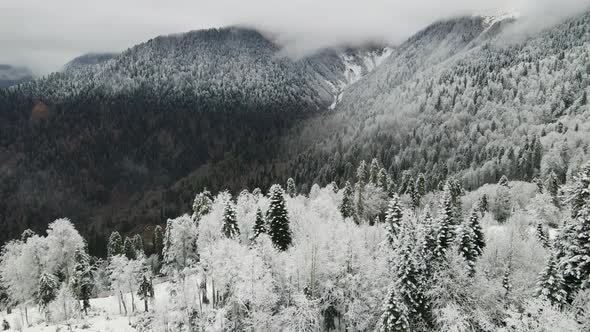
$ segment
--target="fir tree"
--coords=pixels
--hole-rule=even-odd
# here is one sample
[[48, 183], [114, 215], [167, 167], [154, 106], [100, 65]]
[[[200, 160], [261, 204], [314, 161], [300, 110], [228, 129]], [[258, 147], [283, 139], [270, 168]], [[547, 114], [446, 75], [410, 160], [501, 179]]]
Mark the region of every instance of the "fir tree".
[[460, 228], [458, 235], [458, 248], [459, 252], [465, 260], [467, 264], [467, 270], [469, 275], [472, 276], [475, 274], [475, 265], [477, 258], [480, 254], [475, 243], [475, 235], [471, 226], [469, 222], [465, 222]]
[[357, 169], [357, 174], [356, 172], [358, 183], [362, 183], [363, 187], [367, 180], [368, 174], [366, 163], [364, 160], [362, 160], [359, 165]]
[[420, 197], [424, 197], [426, 194], [426, 182], [425, 177], [423, 173], [420, 173], [416, 182], [416, 187], [415, 187], [417, 194], [421, 195], [420, 196]]
[[388, 193], [389, 189], [389, 184], [387, 172], [384, 168], [381, 168], [377, 176], [377, 186], [378, 186], [386, 193]]
[[395, 243], [398, 236], [401, 232], [403, 213], [400, 204], [398, 195], [394, 195], [394, 197], [390, 199], [386, 213], [386, 217], [385, 218], [388, 242], [393, 248]]
[[560, 185], [559, 186], [559, 181], [554, 171], [552, 171], [548, 176], [545, 185], [545, 187], [548, 193], [553, 197], [554, 201], [558, 200], [557, 199], [558, 194]]
[[371, 163], [369, 173], [369, 183], [376, 185], [378, 185], [378, 176], [380, 168], [378, 160], [375, 158], [374, 158]]
[[356, 205], [355, 222], [360, 225], [362, 219], [364, 215], [364, 206], [363, 195], [364, 187], [363, 183], [359, 182], [355, 185], [356, 197]]
[[194, 200], [193, 205], [193, 212], [192, 216], [192, 220], [198, 223], [202, 217], [210, 212], [212, 204], [211, 193], [205, 188], [201, 193], [197, 194]]
[[42, 273], [39, 279], [37, 294], [38, 302], [40, 309], [44, 311], [51, 302], [56, 298], [59, 287], [59, 283], [57, 279], [54, 275], [47, 273]]
[[436, 249], [437, 245], [437, 234], [436, 230], [434, 226], [432, 217], [428, 211], [427, 211], [424, 218], [423, 224], [423, 228], [424, 232], [421, 244], [421, 253], [425, 260], [429, 261]]
[[502, 175], [502, 176], [499, 181], [498, 184], [499, 186], [508, 187], [509, 187], [509, 182], [507, 177], [505, 176], [507, 175]]
[[478, 211], [474, 209], [471, 214], [468, 225], [471, 230], [473, 234], [473, 240], [474, 248], [477, 253], [477, 256], [481, 256], [486, 245], [483, 231], [479, 222], [479, 217], [477, 212]]
[[354, 216], [354, 192], [350, 182], [347, 181], [344, 188], [343, 193], [342, 201], [340, 205], [340, 211], [342, 215], [343, 218], [349, 218]]
[[90, 258], [84, 250], [77, 249], [75, 253], [75, 262], [74, 271], [72, 277], [72, 289], [73, 293], [78, 300], [82, 302], [82, 308], [87, 315], [87, 310], [90, 306], [89, 300], [92, 294], [93, 280], [92, 268], [90, 262]]
[[113, 231], [110, 236], [107, 247], [107, 253], [109, 258], [116, 255], [121, 255], [124, 253], [123, 250], [123, 243], [121, 235], [116, 231]]
[[430, 318], [430, 310], [426, 296], [421, 281], [421, 274], [417, 267], [417, 264], [413, 252], [408, 243], [406, 243], [396, 256], [397, 262], [395, 287], [398, 298], [402, 301], [407, 309], [408, 314], [408, 319], [410, 323], [429, 322]]
[[538, 223], [537, 225], [535, 234], [537, 238], [545, 249], [550, 247], [549, 239], [547, 234], [545, 231], [542, 223]]
[[333, 191], [335, 194], [338, 193], [339, 189], [338, 184], [334, 181], [331, 182], [331, 187]]
[[154, 297], [154, 291], [152, 283], [144, 274], [137, 293], [140, 299], [144, 301], [144, 308], [145, 312], [148, 312], [148, 301], [149, 299]]
[[124, 243], [124, 253], [127, 258], [131, 260], [135, 260], [137, 258], [137, 254], [135, 250], [134, 242], [128, 237], [126, 237]]
[[255, 223], [253, 227], [253, 234], [252, 240], [255, 240], [260, 234], [267, 233], [266, 222], [266, 221], [262, 212], [260, 208], [257, 208]]
[[478, 208], [481, 214], [483, 215], [487, 212], [489, 211], [489, 204], [487, 194], [483, 194], [480, 199], [478, 204]]
[[133, 244], [136, 254], [136, 256], [143, 256], [144, 254], [144, 250], [143, 239], [141, 235], [140, 234], [136, 234], [133, 238]]
[[561, 307], [565, 302], [567, 297], [567, 293], [564, 289], [564, 282], [563, 277], [558, 267], [555, 257], [551, 255], [544, 270], [540, 273], [538, 282], [537, 283], [537, 296], [544, 300], [548, 301], [553, 305]]
[[450, 245], [452, 241], [453, 237], [453, 232], [452, 228], [454, 223], [453, 216], [453, 211], [452, 200], [450, 192], [447, 190], [444, 194], [442, 204], [442, 210], [441, 215], [439, 221], [439, 225], [437, 235], [437, 244], [434, 253], [436, 257], [441, 257], [445, 255], [447, 249]]
[[292, 238], [289, 222], [289, 218], [285, 202], [283, 191], [280, 185], [276, 184], [271, 187], [269, 192], [270, 200], [270, 204], [266, 218], [269, 224], [269, 228], [268, 232], [275, 247], [282, 251], [287, 250], [291, 244]]
[[225, 206], [223, 217], [222, 233], [229, 239], [237, 239], [240, 233], [237, 221], [236, 214], [233, 204], [229, 200]]
[[380, 332], [407, 332], [411, 331], [408, 316], [408, 310], [404, 303], [398, 297], [393, 287], [392, 287], [389, 292], [380, 320], [381, 321]]
[[286, 188], [286, 193], [292, 198], [296, 196], [296, 187], [295, 182], [293, 178], [289, 178], [287, 181]]
[[154, 229], [154, 239], [153, 241], [154, 245], [154, 249], [155, 255], [156, 253], [161, 261], [162, 258], [162, 254], [164, 243], [164, 236], [163, 231], [160, 225], [157, 225]]

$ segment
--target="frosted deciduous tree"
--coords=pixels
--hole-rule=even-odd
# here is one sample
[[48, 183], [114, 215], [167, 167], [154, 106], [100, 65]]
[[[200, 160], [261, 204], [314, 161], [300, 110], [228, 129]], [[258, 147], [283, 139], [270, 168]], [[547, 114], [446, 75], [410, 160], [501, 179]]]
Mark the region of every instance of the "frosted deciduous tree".
[[193, 221], [198, 222], [201, 218], [203, 216], [209, 213], [211, 209], [212, 204], [211, 193], [205, 188], [201, 193], [197, 194], [194, 200], [193, 205], [193, 212], [192, 217]]
[[199, 257], [197, 250], [197, 245], [198, 231], [197, 227], [191, 218], [187, 214], [183, 216], [169, 220], [165, 236], [166, 241], [163, 253], [164, 272], [181, 271], [186, 268], [194, 266], [197, 262]]

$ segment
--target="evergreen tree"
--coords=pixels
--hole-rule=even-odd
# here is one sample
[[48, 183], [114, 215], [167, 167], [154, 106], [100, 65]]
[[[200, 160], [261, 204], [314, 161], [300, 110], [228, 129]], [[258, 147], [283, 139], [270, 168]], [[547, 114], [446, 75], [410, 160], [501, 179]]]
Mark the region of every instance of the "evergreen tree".
[[389, 292], [380, 320], [381, 320], [380, 332], [411, 332], [408, 316], [408, 310], [404, 303], [398, 297], [393, 286]]
[[334, 181], [332, 181], [331, 184], [332, 189], [334, 193], [338, 193], [339, 189], [338, 184]]
[[145, 312], [148, 312], [148, 301], [149, 299], [154, 297], [154, 291], [152, 283], [144, 274], [137, 293], [140, 299], [144, 301], [144, 308]]
[[367, 168], [366, 163], [363, 159], [358, 166], [356, 176], [357, 174], [357, 179], [358, 183], [360, 183], [364, 186], [365, 182], [366, 183], [368, 176], [368, 172]]
[[436, 230], [434, 226], [432, 217], [428, 211], [427, 211], [424, 218], [423, 224], [423, 228], [424, 232], [421, 244], [421, 253], [425, 260], [425, 261], [429, 261], [436, 249], [437, 245], [437, 234]]
[[409, 194], [412, 202], [412, 206], [417, 209], [420, 205], [421, 200], [422, 196], [419, 193], [415, 186], [411, 185], [410, 187], [409, 185]]
[[37, 295], [39, 307], [43, 310], [45, 310], [49, 304], [56, 298], [59, 287], [59, 283], [57, 279], [54, 275], [47, 273], [42, 273], [39, 280]]
[[436, 257], [441, 257], [445, 255], [447, 249], [450, 245], [452, 241], [453, 237], [453, 232], [452, 228], [454, 223], [453, 217], [453, 213], [452, 198], [450, 193], [447, 189], [444, 194], [442, 204], [442, 210], [441, 215], [439, 221], [439, 225], [437, 235], [437, 244], [434, 253]]
[[512, 212], [512, 201], [510, 189], [507, 185], [499, 185], [496, 189], [496, 195], [493, 208], [493, 212], [494, 216], [499, 223], [503, 223], [507, 221], [510, 216]]
[[253, 234], [252, 240], [255, 240], [260, 234], [267, 233], [266, 222], [266, 221], [262, 212], [260, 208], [257, 208], [255, 223], [253, 227], [253, 231], [254, 235]]
[[408, 319], [411, 325], [422, 322], [429, 323], [430, 319], [430, 310], [426, 296], [421, 281], [421, 274], [417, 267], [417, 263], [409, 243], [406, 243], [396, 256], [397, 263], [395, 287], [398, 298], [401, 300], [407, 309]]
[[425, 177], [423, 173], [420, 173], [416, 182], [416, 192], [421, 196], [419, 197], [424, 197], [426, 194], [426, 182]]
[[354, 192], [350, 182], [347, 181], [344, 188], [342, 201], [340, 205], [340, 211], [344, 219], [345, 218], [349, 218], [354, 216]]
[[72, 282], [72, 289], [73, 293], [78, 300], [82, 302], [82, 308], [87, 315], [87, 310], [90, 306], [89, 300], [91, 296], [93, 287], [93, 278], [92, 267], [90, 263], [90, 258], [84, 250], [78, 249], [75, 253], [75, 264], [71, 282]]
[[393, 247], [395, 243], [398, 236], [401, 232], [403, 213], [400, 205], [399, 198], [396, 194], [390, 200], [388, 206], [385, 219], [386, 225], [388, 243]]
[[193, 213], [192, 217], [193, 221], [198, 223], [201, 217], [209, 213], [211, 209], [212, 205], [211, 193], [205, 188], [201, 193], [197, 194], [194, 200], [193, 205]]
[[487, 194], [483, 194], [480, 199], [478, 204], [478, 208], [481, 214], [483, 215], [487, 212], [489, 211], [489, 204]]
[[507, 177], [505, 176], [507, 175], [502, 175], [502, 176], [499, 181], [498, 184], [499, 186], [508, 187], [509, 187], [509, 182]]
[[377, 176], [377, 186], [381, 188], [385, 193], [388, 193], [389, 189], [389, 184], [387, 172], [384, 168], [381, 168]]
[[144, 254], [144, 249], [143, 238], [140, 234], [136, 234], [133, 238], [133, 244], [136, 254], [136, 256], [143, 256]]
[[162, 259], [162, 254], [164, 243], [164, 235], [161, 226], [157, 225], [154, 229], [154, 241], [153, 239], [154, 247], [154, 253], [157, 254], [160, 260]]
[[27, 229], [22, 233], [20, 238], [22, 242], [25, 242], [30, 238], [36, 235], [36, 233], [30, 229]]
[[472, 276], [475, 274], [475, 265], [477, 258], [480, 254], [475, 243], [475, 235], [469, 221], [461, 225], [458, 235], [458, 248], [459, 252], [465, 260], [467, 264], [467, 270], [469, 275]]
[[229, 200], [225, 206], [223, 217], [222, 233], [229, 239], [236, 239], [239, 237], [240, 233], [237, 221], [236, 213], [233, 204]]
[[473, 238], [474, 248], [477, 253], [477, 256], [481, 256], [486, 245], [483, 231], [479, 222], [479, 217], [476, 209], [473, 209], [469, 221], [468, 225], [471, 230], [473, 234]]
[[107, 254], [109, 258], [116, 255], [122, 255], [123, 253], [123, 243], [121, 235], [116, 231], [113, 231], [110, 236], [107, 247]]
[[124, 253], [127, 258], [131, 260], [135, 260], [137, 258], [137, 254], [135, 250], [134, 242], [128, 237], [126, 237], [124, 243]]
[[564, 282], [563, 277], [558, 267], [555, 257], [551, 255], [544, 270], [540, 273], [538, 282], [537, 283], [537, 294], [541, 299], [549, 301], [553, 305], [561, 306], [566, 303], [567, 293], [564, 289]]
[[549, 248], [550, 246], [548, 235], [545, 231], [542, 223], [538, 223], [537, 225], [535, 234], [537, 238], [543, 246], [545, 248]]
[[296, 196], [296, 187], [295, 182], [293, 178], [289, 178], [287, 181], [286, 188], [286, 193], [292, 198]]
[[364, 206], [363, 195], [364, 187], [363, 183], [359, 182], [358, 182], [355, 187], [356, 195], [356, 205], [355, 222], [360, 225], [362, 219], [364, 215]]
[[371, 163], [369, 173], [369, 183], [373, 184], [377, 186], [378, 184], [378, 176], [380, 168], [378, 160], [375, 158], [374, 158]]
[[537, 177], [535, 177], [532, 181], [537, 187], [538, 192], [542, 194], [544, 190], [543, 184], [541, 180]]
[[269, 192], [270, 200], [270, 204], [266, 218], [269, 224], [269, 234], [275, 247], [282, 251], [287, 250], [291, 244], [292, 238], [289, 222], [289, 218], [285, 202], [283, 191], [280, 185], [276, 184], [271, 187]]
[[554, 171], [552, 171], [548, 176], [545, 185], [545, 187], [548, 193], [553, 197], [554, 201], [556, 201], [558, 196], [559, 188], [560, 187], [558, 178]]

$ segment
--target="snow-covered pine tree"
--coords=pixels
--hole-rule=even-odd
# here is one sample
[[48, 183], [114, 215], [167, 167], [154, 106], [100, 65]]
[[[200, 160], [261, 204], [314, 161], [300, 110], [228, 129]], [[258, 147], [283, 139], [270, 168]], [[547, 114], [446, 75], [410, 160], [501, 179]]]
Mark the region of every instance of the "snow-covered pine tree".
[[287, 181], [286, 186], [286, 193], [292, 198], [296, 196], [296, 187], [295, 182], [293, 178], [289, 178]]
[[485, 237], [481, 226], [479, 220], [479, 215], [477, 209], [473, 208], [468, 224], [473, 234], [473, 238], [474, 248], [477, 252], [477, 256], [481, 256], [486, 245], [485, 241]]
[[547, 177], [545, 184], [545, 187], [548, 193], [550, 193], [554, 200], [556, 202], [557, 198], [559, 191], [560, 186], [559, 184], [559, 180], [555, 172], [551, 170], [551, 172]]
[[412, 203], [412, 205], [415, 209], [418, 208], [419, 208], [422, 196], [419, 193], [415, 185], [410, 185], [412, 186], [408, 186], [409, 190], [409, 195], [411, 199]]
[[342, 215], [343, 218], [349, 218], [354, 216], [354, 192], [352, 187], [349, 181], [347, 181], [344, 188], [343, 193], [342, 201], [340, 205], [340, 211]]
[[45, 310], [49, 304], [56, 298], [59, 287], [59, 283], [56, 277], [49, 273], [43, 272], [40, 277], [37, 294], [37, 298], [40, 309], [46, 313], [46, 319], [49, 320], [49, 312]]
[[453, 211], [452, 198], [450, 193], [448, 189], [444, 193], [441, 208], [442, 210], [439, 219], [439, 223], [437, 235], [437, 244], [433, 254], [437, 257], [441, 257], [445, 255], [447, 249], [452, 242], [453, 238], [453, 224], [454, 226]]
[[152, 283], [145, 275], [143, 275], [142, 280], [139, 286], [138, 292], [137, 293], [140, 299], [144, 301], [144, 308], [145, 312], [148, 312], [148, 301], [149, 299], [154, 297], [154, 291]]
[[232, 239], [236, 239], [240, 236], [240, 231], [238, 226], [236, 214], [235, 209], [232, 202], [228, 200], [225, 205], [222, 223], [222, 232], [227, 238]]
[[267, 233], [266, 221], [263, 214], [261, 209], [258, 206], [256, 213], [255, 222], [253, 228], [253, 233], [252, 240], [255, 240], [260, 234]]
[[359, 164], [356, 174], [357, 176], [357, 182], [361, 183], [364, 185], [366, 183], [368, 176], [368, 172], [366, 163], [363, 159]]
[[386, 193], [388, 193], [389, 188], [388, 187], [389, 184], [387, 170], [386, 172], [385, 168], [381, 168], [377, 176], [377, 186], [378, 186]]
[[423, 173], [420, 173], [416, 181], [416, 188], [415, 186], [416, 192], [421, 196], [419, 197], [424, 197], [426, 194], [426, 182], [425, 177]]
[[157, 254], [160, 260], [162, 259], [162, 252], [164, 244], [164, 236], [163, 231], [160, 225], [156, 225], [154, 229], [154, 240], [153, 238], [154, 253]]
[[90, 258], [84, 250], [79, 249], [75, 253], [75, 264], [71, 282], [72, 291], [77, 300], [82, 301], [82, 308], [87, 315], [87, 309], [91, 307], [89, 300], [91, 296], [93, 287], [93, 280], [92, 267], [90, 263]]
[[120, 255], [124, 253], [123, 250], [123, 243], [121, 235], [117, 231], [113, 231], [110, 236], [107, 247], [107, 254], [109, 258], [116, 255]]
[[502, 176], [499, 181], [498, 184], [500, 186], [509, 187], [509, 182], [507, 177], [505, 176], [507, 175], [502, 175]]
[[421, 282], [421, 274], [417, 267], [417, 262], [411, 247], [413, 245], [410, 240], [406, 242], [400, 250], [396, 252], [397, 259], [395, 272], [396, 276], [394, 285], [398, 298], [403, 302], [407, 309], [407, 317], [411, 325], [422, 322], [429, 323], [430, 319], [430, 309], [427, 298], [424, 291], [424, 288]]
[[378, 176], [380, 168], [380, 166], [378, 160], [375, 158], [373, 158], [370, 166], [369, 175], [369, 183], [376, 185], [378, 185]]
[[331, 182], [331, 187], [334, 193], [338, 193], [339, 189], [338, 184], [334, 181]]
[[478, 209], [482, 215], [486, 215], [484, 214], [489, 211], [489, 204], [487, 194], [483, 194], [480, 199], [478, 203]]
[[144, 249], [143, 238], [140, 234], [136, 234], [133, 238], [133, 243], [137, 258], [138, 257], [140, 257], [144, 255]]
[[292, 237], [290, 228], [288, 212], [286, 208], [285, 200], [283, 190], [280, 185], [276, 184], [269, 189], [270, 205], [266, 217], [269, 227], [268, 231], [273, 243], [277, 249], [284, 251], [288, 249], [292, 241]]
[[402, 224], [403, 212], [400, 205], [399, 196], [396, 194], [390, 199], [386, 213], [385, 222], [386, 223], [387, 237], [388, 242], [393, 249], [398, 236], [401, 232]]
[[[435, 251], [437, 246], [437, 231], [435, 228], [431, 214], [427, 211], [424, 217], [422, 229], [423, 229], [423, 236], [421, 242], [421, 253], [425, 260], [427, 261], [431, 258]], [[428, 267], [431, 265], [427, 263]]]
[[475, 273], [475, 266], [477, 258], [480, 254], [475, 243], [475, 235], [472, 228], [471, 229], [470, 221], [465, 221], [460, 227], [458, 233], [458, 248], [459, 252], [464, 259], [467, 265], [468, 276], [473, 276]]
[[548, 235], [545, 231], [542, 223], [539, 222], [537, 225], [536, 229], [535, 234], [537, 238], [540, 242], [544, 248], [549, 248], [550, 246]]
[[384, 305], [382, 314], [380, 320], [380, 332], [410, 332], [410, 325], [408, 317], [408, 309], [403, 302], [397, 295], [394, 287], [391, 287], [388, 294], [386, 303]]
[[192, 206], [193, 210], [192, 218], [194, 222], [198, 223], [201, 217], [209, 213], [211, 209], [213, 203], [211, 198], [211, 194], [205, 187], [202, 192], [196, 195]]
[[133, 260], [137, 258], [137, 254], [135, 248], [133, 240], [128, 237], [126, 237], [124, 243], [124, 247], [123, 252], [124, 250], [124, 254], [128, 259]]
[[363, 202], [364, 188], [365, 188], [364, 183], [360, 182], [357, 182], [355, 186], [356, 204], [356, 212], [354, 215], [354, 219], [357, 224], [360, 224], [362, 219], [363, 219], [364, 213], [364, 200]]
[[562, 274], [559, 270], [557, 262], [553, 254], [551, 254], [544, 270], [540, 273], [536, 291], [538, 296], [542, 299], [550, 302], [552, 305], [561, 306], [566, 303], [567, 293], [564, 288], [564, 282]]
[[[496, 196], [494, 201], [493, 212], [494, 216], [499, 223], [503, 223], [507, 221], [510, 216], [512, 212], [512, 201], [511, 192], [507, 180], [504, 181], [501, 179], [499, 184], [496, 189]], [[505, 179], [505, 175], [501, 178]]]

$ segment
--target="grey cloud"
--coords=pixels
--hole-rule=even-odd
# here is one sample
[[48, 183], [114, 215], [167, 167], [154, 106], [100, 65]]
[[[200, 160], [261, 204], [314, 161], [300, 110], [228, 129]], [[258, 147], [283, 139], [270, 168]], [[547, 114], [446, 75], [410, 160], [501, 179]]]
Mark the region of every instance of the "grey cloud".
[[589, 6], [587, 0], [367, 0], [362, 1], [340, 0], [219, 0], [215, 1], [193, 0], [114, 0], [92, 1], [58, 0], [47, 1], [31, 0], [1, 0], [0, 8], [0, 63], [27, 65], [41, 73], [57, 70], [67, 61], [83, 53], [121, 51], [135, 44], [156, 36], [204, 28], [231, 25], [246, 25], [272, 32], [293, 51], [303, 53], [315, 48], [346, 43], [353, 44], [369, 41], [383, 41], [398, 43], [425, 26], [437, 20], [462, 15], [502, 13], [509, 10], [519, 12], [523, 17], [523, 26], [530, 30], [542, 28]]

